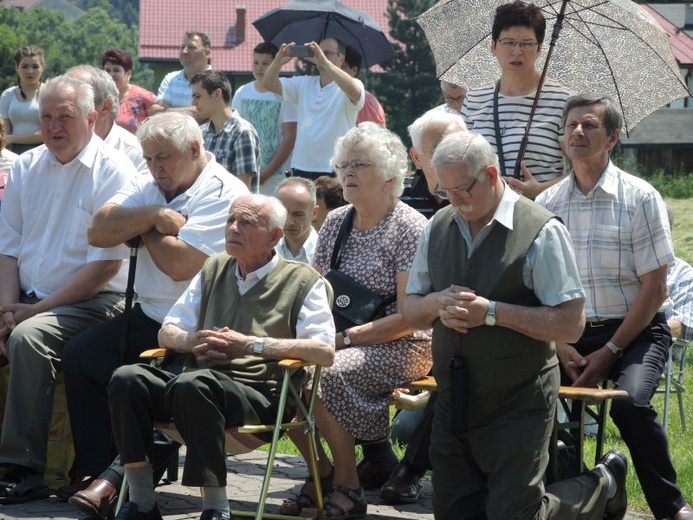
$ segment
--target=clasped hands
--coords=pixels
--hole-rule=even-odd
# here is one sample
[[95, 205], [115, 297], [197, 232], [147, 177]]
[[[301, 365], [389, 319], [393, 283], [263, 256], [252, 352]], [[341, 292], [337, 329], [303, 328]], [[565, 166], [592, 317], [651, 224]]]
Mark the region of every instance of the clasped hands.
[[479, 296], [472, 290], [468, 288], [455, 285], [449, 287], [438, 294], [438, 315], [442, 323], [447, 327], [455, 330], [461, 333], [465, 333], [471, 328], [479, 326], [484, 324], [486, 315], [489, 307], [489, 300]]
[[246, 346], [252, 343], [251, 338], [227, 327], [210, 330], [200, 330], [195, 334], [199, 343], [192, 347], [192, 352], [195, 356], [197, 360], [211, 366], [215, 366], [228, 365], [231, 360], [242, 357], [246, 354]]
[[607, 379], [612, 366], [616, 359], [612, 352], [606, 348], [599, 349], [583, 357], [572, 345], [564, 343], [557, 343], [557, 353], [564, 370], [573, 382], [573, 386], [580, 387], [596, 387], [603, 381]]

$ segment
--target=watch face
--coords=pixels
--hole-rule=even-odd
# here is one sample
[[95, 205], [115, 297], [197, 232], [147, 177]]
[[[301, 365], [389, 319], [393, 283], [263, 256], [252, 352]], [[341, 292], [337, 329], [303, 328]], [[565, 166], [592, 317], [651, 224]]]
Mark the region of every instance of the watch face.
[[496, 322], [496, 320], [495, 316], [486, 316], [485, 320], [485, 324], [489, 326], [495, 326]]

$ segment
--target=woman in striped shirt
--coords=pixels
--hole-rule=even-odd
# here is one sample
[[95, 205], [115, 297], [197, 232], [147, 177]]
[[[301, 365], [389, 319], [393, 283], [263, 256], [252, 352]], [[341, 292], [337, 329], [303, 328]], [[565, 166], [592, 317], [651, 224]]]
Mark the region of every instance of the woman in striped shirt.
[[544, 83], [532, 123], [530, 135], [521, 170], [523, 180], [512, 177], [540, 77], [534, 64], [540, 55], [546, 27], [545, 17], [536, 6], [519, 1], [497, 7], [492, 30], [491, 51], [498, 61], [502, 75], [497, 83], [471, 90], [468, 94], [463, 107], [462, 114], [469, 129], [481, 134], [495, 147], [499, 157], [502, 172], [510, 186], [531, 199], [564, 176], [563, 156], [560, 146], [562, 135], [561, 121], [563, 106], [572, 92], [548, 78]]

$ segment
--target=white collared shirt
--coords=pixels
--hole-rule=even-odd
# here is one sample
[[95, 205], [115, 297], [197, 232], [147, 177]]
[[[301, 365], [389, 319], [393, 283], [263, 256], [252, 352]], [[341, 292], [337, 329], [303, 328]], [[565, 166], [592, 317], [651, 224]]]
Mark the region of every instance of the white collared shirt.
[[[585, 293], [581, 285], [570, 236], [566, 228], [556, 219], [551, 219], [543, 227], [528, 251], [523, 268], [523, 281], [526, 287], [534, 291], [542, 305], [553, 306], [575, 299], [585, 299]], [[467, 257], [483, 242], [495, 225], [501, 225], [512, 230], [515, 203], [520, 196], [506, 185], [503, 195], [493, 217], [472, 240], [469, 224], [455, 211], [454, 219], [467, 246]], [[432, 219], [422, 233], [412, 266], [406, 290], [407, 294], [425, 295], [434, 291], [428, 268], [429, 245]]]
[[118, 125], [114, 124], [104, 140], [105, 143], [128, 156], [133, 163], [135, 167], [140, 174], [149, 174], [149, 170], [143, 155], [142, 148], [136, 136]]
[[[89, 142], [73, 160], [63, 166], [44, 145], [25, 152], [14, 164], [0, 210], [0, 254], [17, 258], [21, 291], [35, 294], [40, 298], [45, 298], [67, 283], [77, 271], [90, 262], [127, 258], [127, 249], [123, 246], [108, 248], [93, 247], [88, 244], [87, 233], [93, 214], [122, 187], [138, 175], [132, 163], [94, 135]], [[120, 273], [103, 288], [107, 291], [124, 291], [126, 274], [122, 268]]]
[[[296, 339], [313, 339], [334, 345], [335, 327], [324, 281], [320, 276], [307, 295], [300, 310], [296, 326]], [[201, 300], [201, 276], [199, 272], [164, 319], [162, 326], [172, 324], [187, 332], [193, 332], [197, 330]], [[279, 255], [275, 254], [269, 262], [254, 272], [248, 273], [243, 280], [237, 265], [235, 274], [240, 294], [243, 295], [264, 278], [279, 263]]]
[[297, 255], [293, 255], [288, 246], [285, 235], [282, 237], [276, 247], [277, 250], [280, 255], [288, 260], [292, 260], [301, 262], [312, 265], [318, 238], [318, 234], [312, 226], [309, 236], [301, 247]]

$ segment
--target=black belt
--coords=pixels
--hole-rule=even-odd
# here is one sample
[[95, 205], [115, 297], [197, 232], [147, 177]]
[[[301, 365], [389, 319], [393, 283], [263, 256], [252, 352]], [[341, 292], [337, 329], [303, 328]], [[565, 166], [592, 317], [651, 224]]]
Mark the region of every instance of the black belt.
[[591, 328], [598, 328], [608, 326], [618, 326], [625, 320], [621, 319], [608, 319], [601, 321], [590, 321], [586, 322], [585, 327], [586, 329]]

